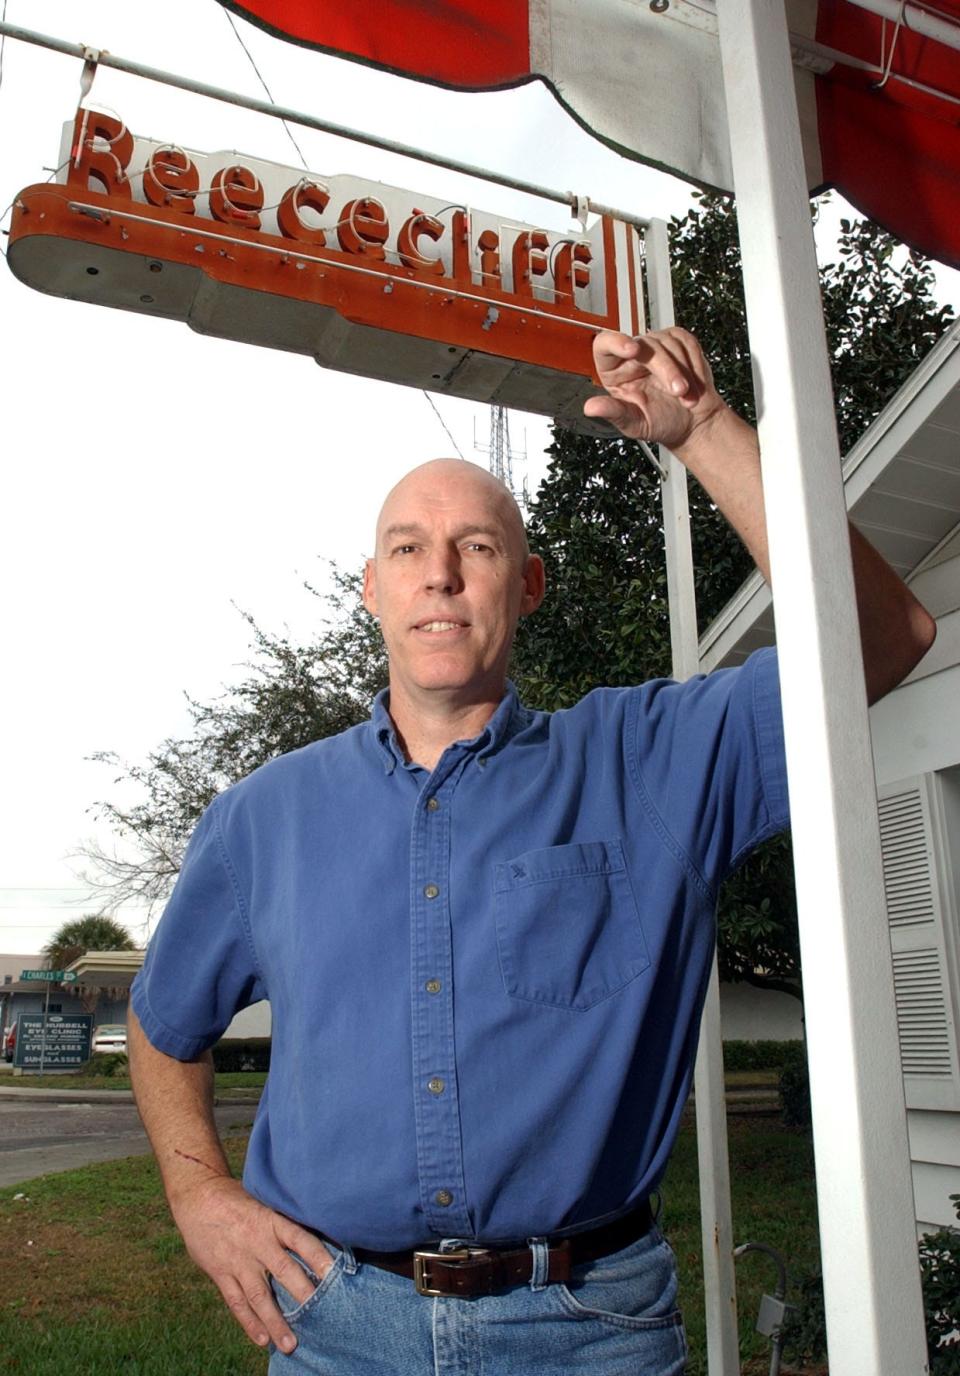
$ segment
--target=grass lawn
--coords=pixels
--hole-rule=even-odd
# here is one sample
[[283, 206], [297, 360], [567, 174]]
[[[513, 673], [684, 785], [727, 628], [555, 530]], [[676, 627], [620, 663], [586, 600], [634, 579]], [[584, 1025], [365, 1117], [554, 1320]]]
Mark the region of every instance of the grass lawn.
[[[227, 1312], [217, 1290], [193, 1267], [171, 1222], [152, 1158], [135, 1157], [45, 1177], [0, 1191], [0, 1254], [4, 1259], [0, 1314], [0, 1372], [39, 1376], [258, 1376], [266, 1371], [266, 1357], [249, 1343]], [[238, 1171], [246, 1144], [245, 1136], [225, 1140], [232, 1166]]]
[[[129, 1076], [123, 1072], [108, 1076], [79, 1073], [16, 1076], [3, 1076], [0, 1086], [11, 1089], [24, 1088], [130, 1090]], [[724, 1077], [727, 1090], [761, 1089], [776, 1090], [779, 1073], [775, 1070], [728, 1071]], [[215, 1093], [222, 1094], [239, 1089], [261, 1089], [266, 1079], [266, 1072], [252, 1071], [218, 1072], [215, 1076]]]
[[779, 1075], [779, 1070], [763, 1069], [759, 1070], [733, 1071], [725, 1071], [725, 1085], [727, 1089], [758, 1088], [774, 1090], [778, 1087]]
[[[0, 1372], [41, 1376], [264, 1376], [267, 1358], [247, 1341], [226, 1311], [216, 1289], [193, 1268], [170, 1221], [152, 1159], [139, 1157], [97, 1165], [0, 1190], [0, 1254], [3, 1258], [3, 1284], [0, 1288]], [[791, 1265], [812, 1266], [818, 1257], [811, 1147], [807, 1136], [782, 1127], [775, 1118], [730, 1117], [735, 1241], [760, 1240], [783, 1249]], [[664, 1186], [663, 1224], [678, 1255], [691, 1352], [690, 1376], [704, 1376], [706, 1369], [703, 1333], [696, 1148], [692, 1124], [684, 1126]], [[775, 1278], [770, 1260], [752, 1255], [738, 1263], [744, 1374], [759, 1376], [769, 1370], [769, 1344], [752, 1331], [761, 1292], [773, 1289]], [[228, 1154], [239, 1171], [246, 1138], [227, 1139]]]
[[[812, 1142], [808, 1132], [785, 1128], [775, 1116], [728, 1116], [734, 1243], [764, 1242], [783, 1253], [790, 1273], [809, 1272], [820, 1265]], [[691, 1122], [682, 1129], [662, 1187], [663, 1205], [661, 1224], [677, 1256], [681, 1282], [681, 1297], [690, 1348], [689, 1376], [707, 1376], [696, 1140]], [[753, 1252], [736, 1262], [740, 1347], [744, 1376], [766, 1376], [770, 1362], [770, 1341], [754, 1332], [761, 1294], [774, 1292], [778, 1274], [771, 1259]], [[803, 1376], [823, 1376], [826, 1367], [806, 1365]], [[791, 1287], [786, 1298], [796, 1300], [797, 1294]], [[786, 1374], [790, 1369], [785, 1363], [781, 1369]]]
[[[34, 1074], [17, 1077], [5, 1077], [0, 1084], [3, 1089], [72, 1089], [129, 1090], [131, 1086], [128, 1073], [118, 1073], [112, 1076], [94, 1075], [79, 1072], [74, 1074]], [[222, 1095], [239, 1090], [261, 1090], [266, 1080], [266, 1072], [250, 1071], [216, 1072], [215, 1077], [215, 1095]]]

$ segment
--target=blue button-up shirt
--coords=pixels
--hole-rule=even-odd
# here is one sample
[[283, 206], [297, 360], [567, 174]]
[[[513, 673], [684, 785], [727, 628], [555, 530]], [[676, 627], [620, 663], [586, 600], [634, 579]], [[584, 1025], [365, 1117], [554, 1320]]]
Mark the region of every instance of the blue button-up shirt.
[[664, 1170], [689, 1086], [699, 1015], [713, 952], [716, 888], [746, 852], [788, 822], [775, 655], [761, 651], [743, 667], [678, 684], [660, 680], [635, 689], [595, 691], [571, 710], [548, 714], [524, 708], [511, 687], [479, 737], [449, 746], [432, 772], [405, 761], [381, 696], [368, 723], [270, 762], [214, 801], [195, 830], [178, 883], [133, 988], [133, 1006], [151, 1043], [170, 1056], [188, 1060], [210, 1046], [242, 1006], [269, 997], [273, 1019], [271, 1069], [252, 1132], [243, 1181], [253, 1195], [296, 1220], [356, 1246], [396, 1250], [444, 1235], [498, 1242], [589, 1227], [625, 1211], [655, 1188]]

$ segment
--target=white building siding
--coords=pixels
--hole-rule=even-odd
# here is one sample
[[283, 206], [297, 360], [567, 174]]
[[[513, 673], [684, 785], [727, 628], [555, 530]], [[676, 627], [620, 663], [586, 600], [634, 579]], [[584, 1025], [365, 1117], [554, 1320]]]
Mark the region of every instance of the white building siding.
[[233, 1018], [223, 1035], [223, 1039], [237, 1039], [244, 1040], [252, 1038], [269, 1037], [271, 1033], [271, 1011], [269, 1002], [264, 1000], [245, 1008]]
[[[913, 580], [914, 589], [938, 618], [938, 639], [930, 653], [907, 682], [870, 710], [878, 790], [882, 799], [899, 780], [917, 779], [937, 820], [930, 845], [930, 880], [939, 912], [937, 942], [946, 983], [945, 996], [955, 1036], [956, 1011], [960, 1006], [960, 764], [960, 612], [960, 558], [951, 557]], [[960, 1112], [956, 1111], [957, 1085], [949, 1084], [939, 1098], [915, 1076], [905, 1075], [909, 1133], [918, 1232], [922, 1232], [957, 1223], [949, 1196], [960, 1191]], [[894, 948], [902, 938], [894, 931]]]
[[928, 677], [909, 682], [874, 706], [870, 715], [877, 780], [880, 785], [915, 774], [922, 774], [960, 764], [960, 663]]
[[926, 1233], [947, 1226], [957, 1226], [957, 1219], [949, 1195], [960, 1192], [957, 1164], [943, 1165], [913, 1161], [912, 1165], [914, 1196], [918, 1233]]
[[913, 1111], [908, 1114], [909, 1141], [913, 1166], [914, 1191], [918, 1226], [919, 1231], [931, 1231], [943, 1226], [956, 1225], [956, 1218], [949, 1196], [960, 1191], [960, 1175], [957, 1164], [960, 1153], [960, 1117], [954, 1113]]
[[720, 990], [722, 1033], [724, 1040], [771, 1041], [798, 1040], [803, 1038], [802, 1009], [800, 1001], [790, 995], [775, 991], [763, 990], [745, 983], [722, 984]]

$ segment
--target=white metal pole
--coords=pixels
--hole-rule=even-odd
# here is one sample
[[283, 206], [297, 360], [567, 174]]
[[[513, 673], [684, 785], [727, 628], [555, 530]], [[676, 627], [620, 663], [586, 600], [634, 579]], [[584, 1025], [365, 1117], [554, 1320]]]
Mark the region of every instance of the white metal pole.
[[[725, 1095], [718, 972], [715, 955], [702, 1018], [695, 1074], [695, 1087], [708, 1371], [711, 1376], [739, 1376], [740, 1370]], [[666, 476], [661, 485], [674, 678], [684, 681], [700, 669], [686, 468], [662, 445], [659, 454]], [[652, 328], [660, 329], [675, 323], [666, 222], [654, 219], [646, 232], [648, 285]]]
[[783, 0], [720, 0], [718, 18], [759, 423], [779, 646], [796, 864], [822, 1252], [831, 1376], [920, 1376], [926, 1365], [909, 1152], [896, 1026], [871, 753], [832, 395]]

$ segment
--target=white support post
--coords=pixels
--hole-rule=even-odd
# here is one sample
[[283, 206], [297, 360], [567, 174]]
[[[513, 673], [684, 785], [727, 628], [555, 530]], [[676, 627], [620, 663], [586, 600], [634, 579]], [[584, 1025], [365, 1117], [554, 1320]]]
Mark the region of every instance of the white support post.
[[[717, 963], [715, 956], [702, 1017], [695, 1073], [695, 1086], [708, 1370], [711, 1376], [739, 1376], [740, 1371], [724, 1076]], [[684, 681], [699, 670], [698, 637], [686, 472], [684, 466], [662, 445], [659, 456], [666, 473], [661, 489], [663, 514], [673, 669], [674, 678]], [[648, 286], [652, 329], [664, 328], [674, 323], [667, 226], [663, 220], [653, 220], [646, 233]]]
[[874, 780], [830, 378], [783, 0], [719, 0], [718, 19], [755, 383], [775, 597], [795, 850], [830, 1370], [832, 1376], [922, 1376], [926, 1362], [909, 1155], [882, 878]]

